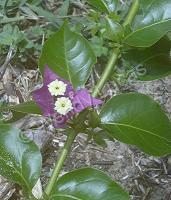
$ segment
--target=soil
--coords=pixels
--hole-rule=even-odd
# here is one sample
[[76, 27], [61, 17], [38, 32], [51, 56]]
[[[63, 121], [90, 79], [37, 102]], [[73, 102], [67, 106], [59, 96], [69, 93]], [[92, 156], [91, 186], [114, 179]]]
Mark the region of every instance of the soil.
[[[100, 169], [110, 176], [125, 188], [131, 196], [133, 200], [171, 200], [171, 156], [160, 158], [158, 158], [146, 155], [135, 147], [124, 144], [118, 141], [107, 141], [107, 147], [103, 148], [90, 141], [88, 145], [86, 145], [87, 138], [84, 134], [80, 134], [76, 139], [73, 146], [73, 149], [67, 161], [61, 174], [63, 174], [73, 169], [88, 166]], [[35, 140], [42, 151], [43, 157], [43, 166], [41, 180], [43, 186], [45, 185], [51, 173], [61, 148], [63, 145], [66, 139], [65, 133], [56, 132], [50, 124], [43, 117], [33, 116], [29, 116], [14, 124], [14, 125], [23, 129], [28, 136]], [[0, 101], [11, 103], [18, 103], [30, 100], [31, 98], [31, 93], [40, 82], [41, 85], [41, 79], [38, 70], [22, 70], [16, 67], [9, 65], [0, 83]], [[160, 80], [148, 82], [133, 81], [118, 87], [112, 80], [105, 87], [102, 92], [102, 98], [106, 100], [115, 95], [125, 92], [131, 92], [135, 91], [150, 95], [153, 98], [160, 103], [163, 108], [171, 119], [171, 77], [160, 79]], [[7, 180], [0, 176], [0, 199], [5, 200], [23, 200], [20, 188], [17, 186], [8, 182]], [[10, 113], [4, 113], [7, 118], [10, 117]], [[88, 87], [91, 88], [94, 81], [91, 82]]]

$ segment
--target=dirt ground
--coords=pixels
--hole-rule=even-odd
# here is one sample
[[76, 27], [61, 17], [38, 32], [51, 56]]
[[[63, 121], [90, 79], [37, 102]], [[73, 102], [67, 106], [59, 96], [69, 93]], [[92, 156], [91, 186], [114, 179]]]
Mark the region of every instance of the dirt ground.
[[[67, 161], [63, 170], [62, 174], [76, 168], [88, 166], [94, 167], [102, 170], [123, 186], [130, 194], [133, 200], [167, 200], [171, 199], [171, 157], [158, 158], [146, 155], [136, 148], [119, 142], [120, 141], [107, 141], [107, 148], [103, 148], [91, 142], [86, 146], [86, 137], [84, 134], [80, 134], [76, 139], [70, 156]], [[54, 162], [57, 158], [59, 151], [66, 139], [66, 136], [60, 132], [56, 133], [49, 123], [43, 117], [33, 116], [29, 116], [15, 124], [17, 126], [22, 128], [24, 124], [24, 130], [28, 136], [33, 137], [33, 138], [42, 150], [44, 159], [41, 180], [44, 186], [52, 171], [54, 164]], [[114, 95], [125, 92], [137, 91], [151, 96], [160, 103], [167, 112], [169, 117], [171, 117], [171, 100], [170, 96], [171, 92], [171, 77], [169, 77], [161, 80], [148, 82], [142, 82], [134, 81], [119, 88], [112, 80], [103, 90], [103, 99], [107, 99]], [[2, 82], [0, 82], [0, 94], [1, 100], [18, 103], [21, 97], [29, 101], [31, 92], [37, 84], [37, 82], [41, 82], [40, 76], [36, 70], [28, 70], [23, 72], [15, 70], [9, 67], [3, 79], [4, 86], [2, 86]], [[1, 199], [6, 200], [8, 199], [13, 200], [22, 199], [19, 188], [12, 184], [10, 184], [4, 179], [0, 178], [0, 195]]]

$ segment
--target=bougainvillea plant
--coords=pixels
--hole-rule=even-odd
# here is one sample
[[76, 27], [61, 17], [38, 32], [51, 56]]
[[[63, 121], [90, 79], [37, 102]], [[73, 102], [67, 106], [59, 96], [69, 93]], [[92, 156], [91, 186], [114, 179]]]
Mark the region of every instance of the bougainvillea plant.
[[143, 75], [136, 78], [146, 81], [157, 79], [171, 74], [171, 67], [170, 52], [171, 42], [167, 34], [171, 29], [171, 0], [132, 0], [129, 8], [127, 14], [123, 15], [125, 9], [118, 0], [87, 0], [88, 4], [101, 15], [101, 22], [104, 26], [99, 32], [104, 33], [106, 39], [112, 46], [111, 54], [102, 74], [94, 89], [86, 90], [86, 83], [97, 60], [88, 40], [78, 33], [71, 31], [69, 23], [65, 22], [57, 32], [45, 42], [39, 61], [39, 68], [43, 78], [43, 84], [41, 88], [34, 91], [32, 95], [33, 101], [23, 103], [15, 106], [1, 107], [1, 111], [8, 109], [20, 118], [27, 114], [37, 114], [50, 118], [52, 123], [56, 129], [64, 129], [67, 136], [66, 142], [57, 161], [52, 174], [42, 194], [34, 194], [33, 189], [40, 177], [41, 170], [42, 158], [40, 151], [34, 142], [22, 136], [22, 132], [18, 129], [13, 127], [12, 124], [0, 120], [0, 174], [10, 180], [18, 184], [22, 187], [25, 199], [76, 200], [126, 200], [130, 199], [130, 195], [113, 180], [101, 171], [91, 168], [83, 168], [72, 171], [64, 175], [60, 176], [60, 172], [69, 153], [76, 136], [80, 133], [88, 134], [88, 130], [105, 130], [105, 134], [112, 138], [128, 144], [134, 145], [149, 155], [158, 156], [163, 156], [171, 153], [171, 124], [167, 116], [158, 103], [146, 95], [138, 93], [127, 93], [114, 96], [106, 102], [101, 100], [100, 93], [105, 84], [116, 71], [121, 63], [134, 67], [141, 66], [145, 69]]
[[38, 105], [41, 109], [44, 116], [53, 118], [52, 119], [52, 121], [55, 128], [63, 128], [67, 127], [67, 123], [72, 117], [78, 113], [79, 113], [85, 109], [85, 108], [97, 105], [102, 104], [102, 101], [97, 99], [93, 98], [86, 89], [81, 89], [77, 91], [74, 90], [71, 84], [67, 81], [63, 79], [53, 72], [46, 65], [44, 72], [44, 77], [43, 86], [39, 89], [33, 92], [33, 98]]

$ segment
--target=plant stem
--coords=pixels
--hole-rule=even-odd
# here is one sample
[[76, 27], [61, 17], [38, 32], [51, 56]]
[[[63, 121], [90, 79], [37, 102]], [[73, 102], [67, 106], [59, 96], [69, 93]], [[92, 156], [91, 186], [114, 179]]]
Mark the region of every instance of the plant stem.
[[69, 154], [71, 147], [76, 136], [77, 135], [74, 130], [71, 130], [70, 134], [69, 132], [68, 135], [67, 140], [63, 148], [59, 158], [56, 163], [55, 168], [52, 175], [46, 188], [45, 189], [45, 193], [48, 197], [49, 196], [58, 177], [63, 166], [68, 154]]
[[110, 58], [103, 73], [102, 73], [101, 77], [99, 81], [94, 89], [93, 93], [92, 94], [93, 97], [97, 97], [103, 87], [111, 74], [118, 59], [120, 52], [119, 48], [118, 48], [116, 49], [115, 49]]
[[131, 24], [131, 23], [133, 20], [139, 8], [139, 0], [133, 0], [133, 1], [132, 5], [128, 13], [128, 15], [127, 15], [123, 24], [123, 26], [125, 26], [129, 24]]
[[[77, 134], [74, 130], [70, 130], [72, 131], [68, 134], [67, 140], [63, 148], [59, 158], [55, 166], [55, 168], [50, 179], [48, 184], [45, 189], [45, 194], [48, 198], [49, 197], [51, 192], [58, 177], [66, 159], [68, 154], [69, 154], [71, 147]], [[92, 94], [93, 97], [97, 97], [101, 90], [111, 74], [115, 66], [120, 54], [120, 49], [118, 48], [116, 48], [112, 54], [99, 81], [94, 89], [93, 93]], [[135, 16], [138, 10], [139, 6], [139, 0], [134, 0], [134, 1], [126, 18], [124, 23], [122, 24], [125, 26], [131, 23]]]
[[1, 18], [0, 24], [8, 23], [20, 21], [25, 19], [25, 17], [23, 16], [18, 16], [20, 17], [15, 17], [11, 18], [5, 17], [2, 19]]
[[[117, 61], [120, 54], [120, 49], [118, 48], [116, 49], [115, 49], [109, 60], [109, 62], [108, 62], [104, 71], [92, 94], [93, 97], [97, 97], [99, 93], [105, 84], [113, 70], [115, 66]], [[130, 9], [127, 16], [126, 16], [125, 20], [123, 24], [123, 26], [125, 26], [129, 24], [131, 24], [131, 23], [135, 16], [139, 8], [139, 0], [134, 0]]]

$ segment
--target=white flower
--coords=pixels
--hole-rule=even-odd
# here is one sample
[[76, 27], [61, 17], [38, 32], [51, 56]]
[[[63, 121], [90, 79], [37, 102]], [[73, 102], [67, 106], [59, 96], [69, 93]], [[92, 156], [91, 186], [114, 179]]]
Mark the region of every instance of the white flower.
[[57, 101], [55, 103], [55, 108], [54, 108], [58, 113], [62, 115], [66, 115], [67, 113], [73, 109], [71, 100], [67, 97], [60, 97], [62, 98], [57, 98]]
[[66, 84], [63, 82], [56, 79], [57, 80], [53, 81], [49, 84], [48, 85], [48, 89], [52, 96], [64, 95], [66, 91], [67, 84]]

